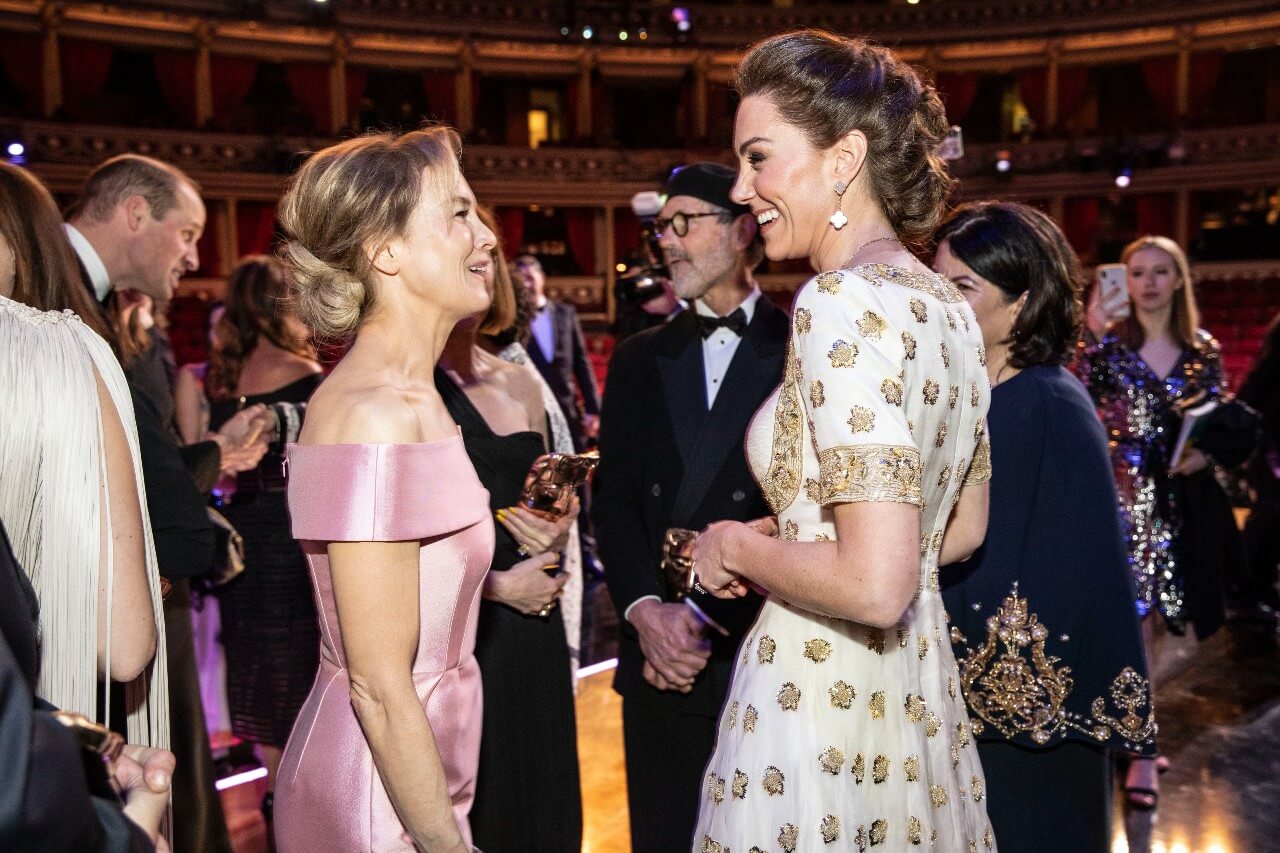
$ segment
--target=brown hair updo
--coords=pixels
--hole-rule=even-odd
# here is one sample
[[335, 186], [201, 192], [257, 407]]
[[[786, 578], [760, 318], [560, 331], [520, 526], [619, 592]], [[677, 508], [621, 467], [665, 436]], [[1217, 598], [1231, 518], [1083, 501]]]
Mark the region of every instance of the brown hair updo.
[[350, 139], [314, 153], [300, 169], [279, 206], [279, 220], [288, 239], [279, 253], [293, 279], [298, 315], [319, 337], [332, 339], [350, 336], [376, 304], [372, 259], [380, 244], [402, 234], [422, 195], [424, 172], [441, 205], [451, 195], [459, 177], [460, 140], [455, 131], [443, 125], [402, 134], [376, 133]]
[[854, 129], [863, 132], [868, 142], [866, 166], [871, 188], [900, 239], [914, 245], [926, 242], [940, 221], [953, 181], [936, 150], [948, 131], [944, 107], [935, 89], [889, 50], [860, 39], [843, 38], [818, 30], [803, 30], [771, 37], [753, 46], [739, 66], [735, 85], [741, 97], [766, 96], [787, 120], [803, 130], [816, 149], [827, 149]]

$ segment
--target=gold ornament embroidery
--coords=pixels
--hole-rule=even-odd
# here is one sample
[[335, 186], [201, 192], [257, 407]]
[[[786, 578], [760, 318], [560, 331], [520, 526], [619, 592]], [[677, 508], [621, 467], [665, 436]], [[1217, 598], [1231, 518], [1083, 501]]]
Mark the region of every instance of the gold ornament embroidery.
[[862, 753], [857, 753], [852, 763], [851, 770], [857, 784], [862, 784], [864, 780], [865, 770], [864, 758]]
[[885, 647], [885, 635], [883, 630], [878, 628], [867, 628], [867, 644], [868, 648], [878, 654], [883, 654]]
[[833, 368], [854, 368], [860, 348], [854, 343], [848, 342], [841, 339], [836, 341], [829, 352], [828, 357]]
[[778, 841], [784, 853], [794, 853], [798, 840], [798, 827], [793, 824], [786, 824], [781, 827], [778, 838]]
[[888, 822], [884, 819], [878, 819], [872, 822], [870, 833], [870, 845], [875, 846], [884, 843], [887, 837], [888, 827]]
[[930, 799], [934, 808], [938, 808], [944, 806], [950, 801], [946, 789], [941, 785], [935, 784], [930, 786]]
[[887, 327], [886, 321], [877, 314], [869, 310], [863, 313], [862, 317], [858, 319], [856, 323], [859, 333], [869, 340], [878, 341]]
[[928, 379], [924, 382], [923, 389], [923, 394], [925, 402], [930, 405], [936, 404], [939, 398], [940, 390], [940, 385], [935, 379]]
[[799, 528], [794, 520], [788, 519], [784, 522], [783, 537], [784, 541], [798, 541], [799, 533]]
[[819, 533], [815, 535], [814, 540], [816, 542], [827, 542], [832, 541], [831, 537], [825, 533]]
[[810, 478], [806, 478], [804, 484], [805, 493], [808, 500], [813, 503], [818, 504], [822, 504], [822, 489], [821, 485], [817, 480]]
[[838, 680], [829, 690], [829, 697], [832, 706], [840, 709], [847, 710], [851, 708], [853, 700], [856, 698], [856, 692], [854, 688], [843, 680]]
[[776, 515], [784, 510], [794, 501], [800, 486], [800, 470], [802, 463], [802, 407], [800, 395], [801, 368], [788, 343], [787, 368], [775, 408], [771, 461], [762, 485], [762, 492]]
[[725, 779], [712, 772], [708, 774], [707, 781], [707, 797], [718, 805], [723, 802], [725, 789]]
[[865, 853], [867, 842], [867, 838], [865, 829], [865, 825], [859, 825], [855, 835], [855, 842], [860, 853]]
[[985, 367], [987, 363], [987, 357], [985, 347], [981, 346], [977, 348], [977, 352], [978, 360], [980, 365]]
[[917, 646], [918, 658], [921, 660], [925, 660], [929, 650], [929, 641], [927, 637], [921, 634], [917, 639]]
[[920, 761], [918, 755], [911, 755], [906, 758], [904, 762], [904, 769], [907, 781], [912, 782], [919, 781], [920, 775]]
[[975, 408], [980, 404], [980, 390], [977, 382], [971, 382], [970, 395], [970, 405]]
[[956, 304], [964, 302], [964, 298], [957, 287], [948, 279], [933, 272], [918, 272], [894, 265], [879, 263], [869, 263], [853, 266], [851, 270], [865, 278], [873, 285], [880, 286], [886, 283], [891, 283], [930, 295], [947, 304]]
[[824, 272], [816, 278], [818, 292], [834, 295], [839, 293], [842, 279], [838, 272]]
[[824, 639], [813, 639], [806, 642], [804, 648], [804, 657], [816, 663], [822, 663], [830, 656], [832, 649], [831, 643]]
[[907, 839], [910, 844], [919, 846], [922, 842], [922, 824], [919, 818], [911, 815], [908, 820]]
[[939, 489], [945, 489], [947, 486], [951, 476], [951, 469], [950, 465], [945, 465], [939, 474], [937, 485]]
[[773, 663], [776, 650], [776, 642], [769, 635], [764, 635], [759, 639], [757, 654], [758, 660], [760, 664], [769, 664]]
[[940, 355], [945, 368], [949, 368], [950, 364], [950, 358], [948, 349], [945, 342], [940, 342]]
[[875, 421], [875, 414], [871, 409], [861, 406], [853, 406], [851, 409], [851, 415], [847, 422], [854, 434], [866, 432], [870, 432], [874, 429]]
[[909, 308], [917, 322], [922, 324], [926, 323], [928, 318], [927, 309], [924, 302], [913, 297], [909, 302]]
[[822, 407], [825, 403], [825, 391], [824, 386], [821, 380], [815, 379], [810, 386], [810, 402], [812, 407], [816, 409]]
[[903, 330], [901, 337], [905, 352], [905, 356], [906, 360], [913, 360], [916, 358], [917, 344], [916, 339], [909, 333]]
[[940, 425], [935, 440], [935, 448], [942, 448], [945, 444], [948, 432], [948, 423], [944, 420]]
[[878, 784], [885, 782], [889, 773], [889, 759], [884, 755], [877, 755], [874, 759], [872, 767], [872, 773], [873, 783]]
[[739, 709], [739, 702], [735, 700], [731, 703], [728, 716], [727, 728], [732, 730], [735, 726], [737, 721]]
[[831, 814], [827, 814], [823, 819], [820, 826], [820, 830], [825, 844], [829, 844], [838, 840], [840, 836], [840, 822], [839, 818]]
[[818, 456], [822, 504], [837, 502], [898, 502], [920, 505], [924, 502], [921, 487], [922, 467], [919, 452], [914, 446], [875, 444], [834, 447], [821, 451]]
[[793, 711], [797, 710], [801, 694], [799, 688], [792, 682], [786, 682], [780, 689], [777, 695], [777, 700], [781, 709], [785, 711]]
[[780, 770], [774, 766], [770, 766], [766, 768], [762, 781], [762, 788], [771, 796], [783, 794], [784, 790], [785, 780], [784, 776]]
[[845, 759], [844, 752], [833, 746], [823, 751], [818, 758], [822, 769], [826, 772], [832, 775], [838, 775], [843, 766]]
[[758, 718], [758, 712], [753, 705], [748, 705], [744, 713], [743, 720], [743, 728], [744, 732], [751, 733], [755, 731]]
[[735, 799], [745, 799], [749, 782], [748, 776], [735, 768], [734, 776], [731, 789], [732, 795]]
[[984, 796], [984, 784], [982, 779], [976, 775], [971, 776], [971, 791], [972, 798], [975, 803], [981, 802]]
[[1134, 744], [1148, 743], [1154, 739], [1156, 731], [1154, 717], [1148, 709], [1144, 718], [1142, 712], [1150, 707], [1150, 682], [1131, 668], [1127, 666], [1113, 682], [1109, 691], [1112, 704], [1123, 714], [1118, 717], [1107, 713], [1107, 701], [1102, 697], [1095, 698], [1091, 705], [1091, 713], [1097, 723], [1095, 729], [1109, 728], [1106, 736], [1110, 737], [1112, 731], [1128, 742]]
[[949, 310], [944, 312], [948, 328], [952, 331], [957, 331], [957, 325], [953, 316]]
[[795, 325], [798, 333], [804, 334], [811, 331], [811, 327], [812, 315], [808, 309], [802, 307], [796, 309], [795, 320]]
[[721, 844], [715, 841], [709, 836], [704, 836], [701, 847], [700, 853], [730, 853], [730, 851]]
[[906, 720], [911, 723], [918, 723], [925, 719], [926, 708], [924, 698], [913, 694], [908, 694], [905, 701]]
[[984, 434], [979, 440], [971, 463], [964, 479], [964, 485], [977, 485], [989, 481], [992, 475], [992, 468], [990, 446], [988, 437]]
[[953, 385], [949, 387], [948, 398], [948, 408], [954, 410], [956, 407], [959, 399], [960, 389], [958, 385]]
[[882, 383], [880, 387], [881, 392], [885, 400], [889, 405], [902, 406], [904, 390], [902, 383], [895, 379], [891, 378], [887, 378]]
[[886, 710], [886, 703], [884, 691], [875, 691], [871, 696], [869, 702], [869, 708], [872, 719], [880, 719], [884, 717]]
[[928, 738], [932, 738], [938, 734], [942, 726], [942, 722], [940, 718], [931, 711], [927, 711], [925, 721], [925, 733]]

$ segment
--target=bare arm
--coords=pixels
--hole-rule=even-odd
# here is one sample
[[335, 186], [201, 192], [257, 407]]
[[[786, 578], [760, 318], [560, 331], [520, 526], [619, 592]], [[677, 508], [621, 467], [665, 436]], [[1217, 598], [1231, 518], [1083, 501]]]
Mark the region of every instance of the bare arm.
[[775, 539], [736, 521], [714, 524], [696, 541], [694, 556], [696, 570], [705, 586], [724, 590], [735, 575], [752, 582], [792, 604], [814, 612], [877, 627], [890, 627], [898, 622], [915, 597], [919, 586], [920, 511], [915, 505], [904, 503], [858, 502], [834, 506], [837, 541], [805, 543]]
[[988, 518], [989, 482], [963, 486], [959, 498], [946, 527], [938, 565], [947, 565], [969, 559], [985, 540]]
[[200, 382], [190, 370], [184, 368], [177, 372], [174, 391], [175, 411], [175, 419], [180, 436], [184, 444], [193, 444], [199, 441], [208, 429], [209, 420], [207, 400]]
[[[133, 459], [121, 420], [109, 392], [100, 377], [96, 377], [102, 418], [107, 479], [100, 489], [102, 504], [110, 515], [111, 537], [107, 538], [107, 516], [102, 517], [97, 629], [99, 673], [118, 681], [129, 681], [140, 675], [156, 653], [157, 633], [146, 566], [144, 529]], [[110, 615], [107, 611], [107, 575], [105, 568], [109, 554], [114, 565]], [[111, 660], [106, 660], [108, 625], [112, 628]]]

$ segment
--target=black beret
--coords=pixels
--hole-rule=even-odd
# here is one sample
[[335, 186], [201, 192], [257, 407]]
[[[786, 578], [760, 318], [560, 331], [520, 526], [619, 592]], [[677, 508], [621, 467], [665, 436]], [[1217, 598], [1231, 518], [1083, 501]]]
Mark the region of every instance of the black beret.
[[688, 196], [697, 198], [724, 209], [735, 217], [749, 213], [750, 209], [731, 200], [730, 193], [738, 175], [733, 169], [718, 163], [710, 162], [699, 162], [674, 169], [662, 189], [663, 194], [669, 198], [676, 196]]

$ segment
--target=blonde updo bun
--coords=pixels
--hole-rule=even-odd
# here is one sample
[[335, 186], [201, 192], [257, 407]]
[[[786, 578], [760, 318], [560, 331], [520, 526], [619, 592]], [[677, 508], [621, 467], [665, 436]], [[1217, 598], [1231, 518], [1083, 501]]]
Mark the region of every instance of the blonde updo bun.
[[899, 237], [906, 243], [925, 244], [939, 223], [954, 182], [936, 150], [948, 131], [944, 107], [935, 89], [910, 66], [887, 49], [860, 39], [843, 38], [819, 30], [805, 30], [774, 36], [753, 46], [738, 68], [736, 86], [741, 98], [756, 95], [768, 98], [785, 119], [803, 130], [815, 148], [826, 149], [853, 130], [861, 130], [868, 140], [866, 167], [871, 189]]
[[371, 258], [383, 242], [402, 234], [423, 193], [424, 169], [431, 187], [442, 200], [450, 194], [459, 174], [460, 140], [451, 128], [439, 126], [400, 135], [381, 133], [365, 135], [333, 145], [313, 154], [298, 172], [278, 207], [279, 220], [287, 238], [279, 254], [292, 276], [297, 313], [319, 338], [344, 339], [354, 334], [378, 302]]

